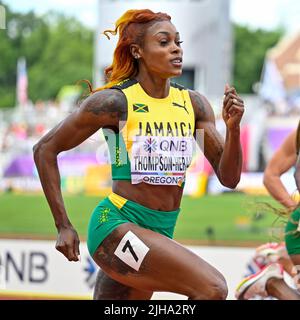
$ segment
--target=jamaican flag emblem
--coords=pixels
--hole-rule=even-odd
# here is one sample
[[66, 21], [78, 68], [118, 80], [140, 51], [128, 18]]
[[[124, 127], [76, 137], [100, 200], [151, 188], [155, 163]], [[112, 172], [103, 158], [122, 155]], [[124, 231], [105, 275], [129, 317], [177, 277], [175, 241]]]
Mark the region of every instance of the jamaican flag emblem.
[[136, 112], [144, 113], [149, 112], [149, 109], [147, 105], [143, 104], [136, 103], [134, 104], [133, 105], [133, 111]]

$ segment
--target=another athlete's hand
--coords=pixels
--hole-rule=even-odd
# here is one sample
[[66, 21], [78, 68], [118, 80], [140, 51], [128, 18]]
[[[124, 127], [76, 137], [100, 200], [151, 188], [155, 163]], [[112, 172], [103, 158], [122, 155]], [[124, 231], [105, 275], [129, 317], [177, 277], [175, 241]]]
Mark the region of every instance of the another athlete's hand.
[[239, 127], [244, 111], [244, 104], [243, 100], [239, 97], [234, 87], [230, 87], [227, 83], [225, 89], [223, 103], [223, 108], [222, 115], [227, 128], [230, 130], [230, 129], [234, 129]]
[[67, 227], [64, 227], [60, 228], [58, 233], [56, 245], [56, 249], [62, 253], [69, 261], [79, 261], [80, 259], [79, 243], [80, 243], [78, 235], [75, 229], [71, 226]]

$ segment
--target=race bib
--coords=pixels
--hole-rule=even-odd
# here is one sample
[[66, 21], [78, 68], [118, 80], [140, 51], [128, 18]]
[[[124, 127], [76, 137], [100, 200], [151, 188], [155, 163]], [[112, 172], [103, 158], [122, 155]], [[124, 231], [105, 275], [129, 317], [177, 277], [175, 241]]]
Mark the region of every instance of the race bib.
[[135, 136], [133, 142], [131, 156], [131, 168], [132, 184], [137, 184], [141, 182], [157, 185], [177, 185], [181, 186], [185, 179], [185, 172], [191, 163], [193, 154], [193, 146], [194, 142], [193, 137], [185, 137], [139, 136]]

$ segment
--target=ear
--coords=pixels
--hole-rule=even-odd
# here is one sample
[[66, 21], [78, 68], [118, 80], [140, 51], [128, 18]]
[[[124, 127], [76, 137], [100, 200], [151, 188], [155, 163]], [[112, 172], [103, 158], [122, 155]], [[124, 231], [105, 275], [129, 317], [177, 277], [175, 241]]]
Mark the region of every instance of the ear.
[[130, 51], [134, 59], [139, 59], [141, 56], [141, 51], [140, 47], [136, 44], [131, 44], [130, 47]]

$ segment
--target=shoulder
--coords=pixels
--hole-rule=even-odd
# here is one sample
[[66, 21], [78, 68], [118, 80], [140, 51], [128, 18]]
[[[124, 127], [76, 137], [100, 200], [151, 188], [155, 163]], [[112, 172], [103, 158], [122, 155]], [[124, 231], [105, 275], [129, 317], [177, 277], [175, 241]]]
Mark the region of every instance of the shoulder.
[[198, 119], [204, 120], [208, 118], [214, 117], [214, 113], [212, 108], [209, 102], [205, 96], [194, 90], [188, 90], [195, 114], [196, 120], [200, 120]]
[[87, 107], [88, 108], [96, 104], [97, 105], [101, 107], [107, 107], [111, 106], [112, 107], [117, 106], [121, 106], [126, 102], [126, 98], [122, 91], [121, 91], [117, 89], [104, 89], [106, 90], [97, 91], [93, 93], [83, 101], [83, 106]]
[[83, 111], [90, 112], [97, 115], [101, 113], [115, 113], [120, 116], [125, 113], [126, 115], [127, 109], [127, 101], [125, 96], [121, 90], [115, 89], [107, 89], [99, 91], [93, 93], [87, 98], [83, 101], [81, 107]]
[[298, 150], [297, 149], [297, 145], [299, 144], [298, 139], [299, 139], [297, 135], [297, 130], [294, 130], [288, 135], [281, 146], [281, 150], [282, 149], [288, 153], [296, 155]]
[[[284, 163], [290, 168], [295, 162], [297, 157], [296, 142], [296, 131], [293, 131], [288, 135], [280, 146], [273, 155], [268, 163], [266, 167], [266, 172], [270, 168], [276, 168], [276, 169]], [[290, 162], [290, 167], [289, 165]]]

